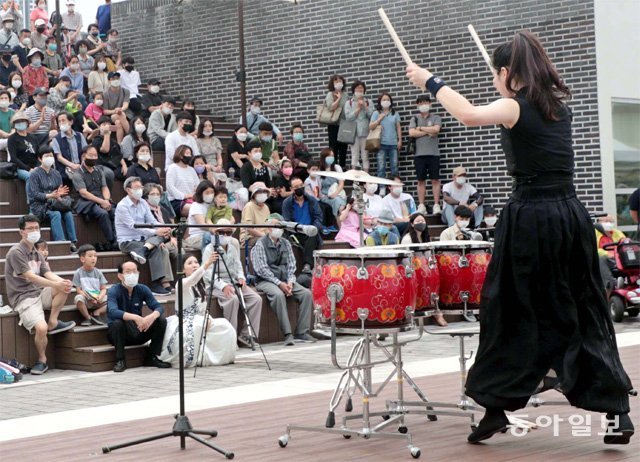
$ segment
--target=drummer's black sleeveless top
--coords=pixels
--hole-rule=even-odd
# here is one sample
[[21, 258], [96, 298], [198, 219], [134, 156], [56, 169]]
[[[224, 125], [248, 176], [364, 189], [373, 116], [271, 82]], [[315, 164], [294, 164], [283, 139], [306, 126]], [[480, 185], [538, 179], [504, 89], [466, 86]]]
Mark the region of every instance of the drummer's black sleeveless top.
[[564, 105], [561, 109], [557, 120], [553, 121], [545, 119], [536, 108], [529, 103], [525, 96], [524, 89], [521, 89], [514, 98], [520, 106], [520, 116], [518, 121], [511, 130], [501, 126], [501, 145], [506, 156], [508, 174], [517, 178], [565, 177], [571, 179], [574, 169], [574, 154], [572, 146], [572, 131], [571, 127], [572, 115], [568, 107]]

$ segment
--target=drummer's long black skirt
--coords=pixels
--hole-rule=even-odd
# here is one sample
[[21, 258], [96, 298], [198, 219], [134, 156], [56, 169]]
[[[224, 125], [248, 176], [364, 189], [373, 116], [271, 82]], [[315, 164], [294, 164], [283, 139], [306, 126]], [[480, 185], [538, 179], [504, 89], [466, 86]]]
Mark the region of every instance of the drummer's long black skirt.
[[480, 342], [475, 363], [469, 371], [466, 387], [467, 394], [482, 406], [513, 411], [524, 407], [532, 394], [552, 387], [561, 390], [573, 406], [597, 412], [625, 413], [629, 411], [628, 391], [633, 387], [621, 363], [600, 275], [594, 229], [588, 213], [576, 196], [572, 184], [547, 186], [518, 186], [502, 211], [496, 232], [495, 246], [482, 293], [480, 320]]

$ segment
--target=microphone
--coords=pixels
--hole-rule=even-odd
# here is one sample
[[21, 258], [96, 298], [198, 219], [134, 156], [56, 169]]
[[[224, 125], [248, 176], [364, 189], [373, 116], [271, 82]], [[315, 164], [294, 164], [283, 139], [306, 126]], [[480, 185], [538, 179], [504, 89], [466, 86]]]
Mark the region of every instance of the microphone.
[[470, 240], [478, 241], [482, 241], [483, 240], [483, 236], [479, 233], [472, 230], [464, 229], [460, 229], [461, 233]]
[[310, 225], [302, 225], [295, 222], [291, 222], [281, 221], [280, 224], [287, 230], [291, 232], [300, 233], [310, 237], [316, 236], [318, 233], [317, 227]]

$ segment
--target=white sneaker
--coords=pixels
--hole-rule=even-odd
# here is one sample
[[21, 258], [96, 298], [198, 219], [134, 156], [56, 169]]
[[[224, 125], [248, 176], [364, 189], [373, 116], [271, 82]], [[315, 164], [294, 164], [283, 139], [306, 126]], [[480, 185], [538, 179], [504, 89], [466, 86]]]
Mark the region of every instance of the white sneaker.
[[437, 203], [435, 203], [433, 207], [433, 214], [441, 214], [441, 208], [439, 204]]
[[421, 203], [417, 208], [417, 212], [422, 214], [426, 214], [427, 212], [425, 205]]

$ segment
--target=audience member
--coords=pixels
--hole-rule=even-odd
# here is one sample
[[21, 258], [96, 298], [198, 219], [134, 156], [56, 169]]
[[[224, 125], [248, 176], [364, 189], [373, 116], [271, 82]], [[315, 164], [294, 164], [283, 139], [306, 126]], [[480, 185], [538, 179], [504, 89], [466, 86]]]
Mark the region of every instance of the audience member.
[[[154, 183], [148, 183], [144, 185], [143, 192], [143, 198], [147, 203], [153, 215], [160, 224], [168, 224], [174, 222], [175, 214], [172, 207], [165, 194], [161, 185]], [[165, 246], [169, 251], [171, 256], [173, 257], [177, 256], [177, 240], [174, 236], [169, 240], [165, 240]]]
[[13, 129], [11, 122], [12, 117], [15, 113], [14, 109], [10, 109], [11, 97], [10, 93], [5, 90], [1, 90], [0, 93], [0, 150], [7, 150], [8, 138], [9, 138]]
[[104, 98], [104, 93], [110, 88], [109, 84], [108, 75], [109, 75], [106, 71], [107, 64], [106, 63], [106, 59], [102, 56], [96, 56], [93, 70], [89, 73], [88, 82], [88, 88], [90, 95], [94, 96], [98, 93], [101, 93]]
[[107, 44], [101, 40], [100, 35], [99, 28], [97, 24], [93, 23], [88, 25], [87, 29], [87, 33], [86, 40], [88, 44], [89, 49], [88, 54], [96, 59], [102, 55], [102, 50]]
[[227, 173], [230, 177], [238, 179], [240, 170], [249, 159], [248, 152], [248, 141], [247, 143], [248, 132], [246, 126], [242, 125], [239, 125], [234, 128], [234, 134], [227, 146]]
[[382, 200], [384, 207], [391, 211], [394, 217], [394, 222], [401, 236], [408, 227], [409, 219], [410, 215], [416, 211], [415, 202], [411, 195], [403, 192], [402, 180], [399, 176], [394, 177], [394, 181], [401, 184], [400, 186], [389, 186], [389, 193]]
[[[259, 135], [259, 128], [264, 122], [271, 124], [274, 132], [277, 136], [278, 142], [282, 142], [284, 138], [279, 128], [269, 121], [261, 112], [263, 102], [259, 97], [255, 97], [249, 101], [249, 110], [246, 114], [246, 126], [250, 135], [249, 137], [252, 138]], [[243, 124], [242, 117], [238, 123]]]
[[371, 122], [368, 129], [372, 130], [381, 127], [380, 149], [377, 153], [377, 176], [381, 178], [386, 177], [386, 163], [388, 157], [392, 177], [398, 176], [398, 153], [402, 146], [402, 133], [399, 114], [396, 110], [391, 95], [387, 92], [382, 91], [377, 100], [376, 110], [371, 117]]
[[615, 219], [611, 214], [598, 218], [598, 222], [595, 227], [595, 232], [598, 251], [600, 271], [603, 283], [608, 295], [614, 287], [615, 281], [612, 271], [616, 269], [615, 253], [613, 249], [605, 250], [604, 247], [608, 244], [616, 243], [625, 238], [625, 234], [615, 227]]
[[[344, 180], [339, 180], [335, 178], [322, 176], [320, 179], [321, 186], [320, 191], [320, 201], [328, 205], [332, 208], [332, 222], [335, 222], [340, 213], [346, 204], [346, 194], [344, 191]], [[320, 162], [320, 170], [328, 172], [343, 172], [342, 167], [334, 162], [336, 159], [332, 148], [325, 148], [321, 151]], [[327, 221], [325, 224], [329, 224]]]
[[163, 244], [171, 239], [171, 229], [166, 227], [158, 228], [134, 228], [134, 224], [148, 224], [159, 225], [160, 223], [151, 212], [146, 201], [141, 200], [143, 193], [143, 185], [139, 178], [131, 177], [125, 180], [124, 187], [127, 194], [118, 204], [116, 209], [115, 222], [116, 233], [120, 250], [142, 265], [149, 261], [152, 282], [150, 286], [151, 291], [157, 295], [167, 295], [171, 293], [167, 288], [173, 280], [173, 275], [168, 251]]
[[12, 53], [11, 49], [3, 48], [0, 51], [0, 86], [5, 87], [10, 86], [10, 82], [9, 78], [11, 74], [17, 71], [17, 67], [11, 60]]
[[[241, 218], [241, 223], [245, 224], [256, 225], [262, 224], [266, 222], [270, 214], [270, 210], [266, 204], [270, 190], [263, 182], [255, 182], [249, 187], [250, 201], [243, 207]], [[256, 240], [260, 239], [266, 235], [266, 228], [241, 228], [240, 237], [240, 242], [243, 246], [248, 239], [250, 246], [254, 244]]]
[[[291, 245], [286, 239], [282, 238], [283, 230], [279, 228], [267, 228], [267, 234], [259, 239], [251, 251], [251, 259], [257, 280], [256, 287], [265, 294], [269, 302], [270, 307], [277, 317], [279, 326], [284, 338], [285, 346], [295, 345], [295, 340], [302, 342], [312, 342], [316, 341], [309, 333], [312, 311], [312, 298], [310, 290], [305, 288], [296, 282], [296, 264]], [[297, 313], [298, 322], [294, 333], [290, 324], [287, 308], [287, 297], [292, 297], [298, 302]], [[267, 224], [278, 224], [283, 220], [280, 214], [270, 214]]]
[[29, 183], [28, 185], [30, 173], [38, 166], [37, 150], [39, 145], [37, 138], [29, 133], [28, 129], [30, 121], [28, 116], [23, 112], [16, 112], [11, 119], [11, 124], [15, 130], [9, 137], [7, 141], [7, 149], [10, 161], [17, 165], [17, 178], [25, 182], [28, 198]]
[[14, 25], [15, 19], [13, 15], [5, 15], [2, 19], [2, 30], [0, 30], [0, 43], [5, 47], [10, 47], [11, 49], [19, 44], [20, 42], [18, 35], [14, 31]]
[[[360, 237], [360, 219], [358, 213], [353, 209], [354, 199], [355, 198], [351, 197], [347, 200], [347, 204], [342, 212], [340, 217], [341, 227], [334, 239], [337, 242], [346, 242], [354, 248], [361, 248]], [[371, 227], [371, 217], [363, 217], [363, 223], [368, 220]], [[368, 234], [363, 231], [363, 238], [366, 238]]]
[[55, 36], [51, 36], [46, 38], [46, 45], [42, 61], [42, 65], [48, 74], [49, 86], [53, 86], [59, 76], [64, 68], [64, 64], [61, 55], [58, 50]]
[[74, 254], [77, 250], [77, 239], [73, 213], [73, 202], [69, 194], [69, 187], [63, 184], [61, 175], [54, 167], [54, 153], [48, 145], [42, 145], [38, 151], [39, 167], [33, 170], [29, 178], [29, 188], [28, 186], [30, 212], [38, 218], [40, 222], [49, 221], [52, 241], [71, 241], [70, 250]]
[[377, 224], [374, 231], [368, 235], [365, 241], [365, 246], [372, 246], [395, 245], [399, 244], [400, 240], [399, 235], [394, 230], [394, 216], [390, 210], [384, 209], [376, 219]]
[[148, 81], [148, 91], [141, 98], [142, 115], [147, 121], [153, 112], [161, 108], [163, 101], [165, 97], [160, 94], [161, 86], [160, 80], [156, 78], [153, 78]]
[[[31, 375], [41, 375], [48, 370], [46, 351], [48, 342], [48, 336], [72, 329], [75, 325], [74, 321], [65, 322], [58, 319], [61, 310], [65, 304], [72, 287], [71, 281], [65, 280], [52, 272], [44, 257], [35, 250], [34, 244], [40, 240], [40, 224], [36, 216], [30, 215], [24, 215], [18, 222], [20, 237], [20, 242], [12, 246], [6, 256], [5, 269], [5, 280], [8, 303], [18, 315], [21, 324], [30, 334], [35, 329], [34, 341], [37, 354], [37, 360], [31, 370]], [[49, 321], [45, 321], [44, 309], [49, 310]]]
[[49, 85], [49, 80], [45, 69], [42, 64], [45, 55], [37, 48], [33, 48], [29, 51], [28, 56], [29, 63], [22, 71], [23, 86], [27, 95], [35, 97], [36, 89], [48, 89]]
[[299, 124], [294, 124], [290, 131], [292, 138], [292, 140], [288, 142], [283, 151], [283, 154], [291, 161], [293, 168], [293, 175], [297, 176], [304, 181], [307, 177], [307, 170], [308, 164], [312, 157], [307, 146], [303, 143], [304, 137], [304, 128]]
[[[480, 225], [480, 228], [495, 228], [497, 221], [498, 221], [497, 212], [495, 208], [491, 206], [483, 206], [483, 221]], [[479, 231], [485, 241], [494, 240], [495, 230], [493, 229], [488, 229], [483, 231]]]
[[45, 50], [47, 46], [47, 39], [49, 36], [46, 31], [47, 27], [47, 21], [42, 19], [38, 19], [35, 24], [35, 28], [31, 34], [32, 47], [41, 50]]
[[348, 97], [346, 90], [346, 79], [341, 75], [334, 74], [330, 77], [327, 88], [328, 92], [325, 98], [325, 105], [331, 112], [340, 110], [340, 115], [336, 123], [327, 125], [328, 137], [328, 145], [337, 156], [336, 162], [341, 168], [346, 168], [346, 162], [347, 144], [339, 142], [337, 139], [340, 121], [345, 118], [344, 107], [347, 101]]
[[66, 184], [69, 184], [70, 174], [77, 171], [81, 168], [81, 161], [80, 156], [87, 144], [86, 140], [81, 133], [73, 131], [71, 115], [65, 112], [60, 112], [56, 118], [56, 121], [60, 132], [53, 138], [51, 145], [57, 161], [56, 167]]
[[440, 241], [465, 240], [470, 240], [472, 236], [470, 233], [470, 220], [473, 215], [473, 213], [470, 208], [465, 205], [459, 205], [454, 209], [455, 220], [453, 225], [443, 231], [440, 236]]
[[194, 157], [200, 154], [197, 143], [194, 137], [189, 134], [193, 131], [193, 125], [191, 119], [191, 115], [187, 112], [178, 112], [175, 118], [177, 130], [170, 132], [166, 137], [164, 142], [165, 158], [165, 170], [166, 172], [173, 162], [174, 155], [178, 147], [185, 145], [189, 147]]
[[76, 205], [76, 212], [88, 222], [93, 221], [97, 222], [106, 241], [106, 245], [96, 244], [96, 248], [100, 251], [118, 250], [114, 224], [115, 214], [114, 205], [111, 200], [111, 192], [107, 185], [103, 171], [97, 168], [98, 154], [97, 149], [93, 146], [88, 146], [82, 149], [82, 167], [72, 175], [73, 186], [80, 196]]
[[135, 116], [130, 122], [130, 127], [129, 132], [123, 139], [121, 145], [121, 149], [123, 157], [129, 164], [134, 160], [134, 151], [136, 146], [142, 143], [146, 143], [150, 146], [150, 140], [144, 120], [141, 116]]
[[215, 170], [220, 172], [223, 171], [222, 151], [223, 151], [222, 145], [218, 137], [214, 136], [214, 125], [212, 120], [207, 118], [203, 120], [197, 130], [197, 135], [196, 142], [200, 153], [205, 159], [208, 164], [214, 167]]
[[440, 201], [440, 154], [438, 144], [438, 136], [442, 124], [440, 116], [430, 113], [431, 107], [431, 100], [428, 94], [419, 95], [416, 102], [419, 113], [411, 118], [409, 129], [410, 142], [413, 146], [414, 162], [417, 174], [418, 184], [418, 211], [426, 214], [426, 180], [430, 178], [434, 201], [433, 214], [441, 213]]
[[[149, 119], [148, 135], [151, 141], [152, 150], [165, 151], [165, 140], [169, 134], [177, 129], [176, 117], [173, 113], [175, 102], [171, 97], [165, 97], [160, 108], [153, 111]], [[166, 171], [168, 166], [164, 166]]]
[[207, 261], [214, 252], [219, 253], [221, 261], [218, 265], [218, 272], [214, 278], [213, 271], [206, 271], [204, 277], [207, 288], [213, 282], [214, 287], [213, 294], [216, 298], [225, 318], [230, 322], [237, 334], [238, 343], [245, 346], [251, 346], [249, 325], [245, 322], [242, 330], [238, 332], [238, 319], [240, 315], [244, 322], [244, 317], [240, 313], [240, 301], [234, 289], [234, 284], [242, 294], [242, 300], [245, 306], [250, 324], [254, 331], [253, 343], [258, 346], [258, 339], [262, 307], [262, 299], [255, 291], [248, 286], [242, 267], [242, 262], [239, 251], [232, 243], [233, 228], [225, 228], [224, 225], [231, 225], [230, 221], [226, 219], [220, 219], [217, 223], [223, 227], [217, 227], [215, 232], [218, 236], [219, 247], [214, 248], [215, 243], [209, 244], [203, 249], [202, 260]]
[[121, 87], [120, 72], [109, 72], [108, 76], [109, 84], [109, 88], [104, 92], [103, 97], [104, 102], [103, 109], [105, 116], [109, 116], [114, 123], [119, 122], [125, 133], [129, 133], [129, 127], [128, 118], [130, 113], [129, 106], [130, 95], [129, 91]]
[[[108, 339], [115, 348], [116, 361], [114, 367], [114, 372], [122, 372], [126, 370], [125, 355], [125, 346], [143, 344], [150, 341], [144, 365], [161, 368], [170, 368], [170, 364], [159, 359], [167, 324], [166, 319], [162, 317], [163, 309], [154, 296], [152, 290], [143, 284], [139, 284], [139, 270], [136, 262], [127, 261], [118, 265], [117, 276], [120, 282], [109, 289], [107, 293]], [[145, 304], [151, 313], [142, 317], [142, 308]]]
[[27, 57], [32, 44], [31, 34], [30, 30], [26, 29], [22, 29], [20, 32], [20, 43], [12, 49], [12, 62], [17, 68], [21, 72], [23, 72], [29, 62]]
[[[99, 156], [98, 165], [106, 167], [105, 172], [107, 184], [111, 190], [113, 177], [124, 180], [128, 167], [122, 156], [120, 148], [120, 144], [124, 136], [124, 131], [123, 126], [117, 123], [112, 127], [110, 118], [104, 115], [98, 122], [99, 130], [92, 140], [92, 144], [98, 151]], [[107, 168], [112, 172], [106, 172]]]
[[369, 170], [369, 161], [368, 152], [366, 149], [366, 141], [369, 131], [370, 120], [374, 110], [374, 104], [370, 99], [365, 97], [366, 89], [366, 84], [361, 81], [357, 80], [352, 83], [351, 88], [352, 96], [345, 104], [344, 108], [345, 116], [345, 120], [356, 122], [355, 140], [351, 147], [351, 168], [355, 169], [359, 167], [367, 173]]
[[[37, 27], [36, 22], [39, 19], [43, 21], [45, 25], [47, 24], [48, 20], [48, 15], [46, 10], [47, 6], [47, 0], [38, 0], [35, 4], [36, 8], [32, 8], [30, 15], [30, 26], [32, 31]], [[46, 27], [43, 32], [47, 33]]]
[[181, 109], [182, 112], [186, 112], [190, 114], [192, 123], [193, 129], [189, 134], [197, 138], [197, 134], [200, 124], [200, 119], [196, 112], [195, 102], [189, 99], [184, 99]]
[[275, 168], [278, 164], [280, 157], [278, 151], [278, 143], [273, 138], [273, 126], [268, 122], [262, 122], [259, 127], [259, 138], [261, 146], [262, 159], [265, 164]]
[[363, 194], [363, 199], [366, 207], [365, 210], [365, 214], [373, 218], [377, 218], [386, 206], [384, 203], [383, 199], [378, 193], [379, 185], [374, 183], [365, 183], [365, 190]]
[[188, 216], [194, 193], [200, 181], [195, 170], [190, 164], [192, 156], [192, 152], [190, 147], [186, 145], [181, 145], [176, 150], [173, 157], [173, 161], [166, 173], [166, 184], [168, 196], [177, 217]]
[[106, 44], [102, 52], [107, 61], [107, 70], [110, 72], [116, 71], [117, 69], [121, 67], [122, 61], [122, 49], [118, 41], [119, 32], [115, 29], [112, 28], [107, 31], [107, 39]]
[[129, 92], [129, 107], [132, 114], [137, 115], [141, 114], [142, 109], [141, 100], [141, 96], [139, 92], [139, 86], [142, 84], [139, 73], [135, 68], [135, 61], [133, 57], [129, 56], [124, 58], [122, 69], [119, 69], [121, 84], [122, 89]]
[[96, 22], [99, 28], [99, 31], [104, 37], [111, 28], [111, 0], [105, 0], [105, 4], [98, 7], [96, 14]]
[[34, 104], [30, 106], [26, 109], [24, 114], [29, 118], [30, 122], [28, 130], [37, 140], [39, 144], [48, 144], [49, 140], [58, 135], [57, 126], [55, 118], [55, 111], [47, 106], [48, 100], [48, 91], [43, 88], [35, 90], [34, 97]]
[[228, 190], [223, 187], [217, 187], [214, 192], [214, 198], [213, 203], [209, 207], [206, 216], [206, 221], [212, 224], [216, 224], [221, 220], [228, 220], [230, 225], [235, 222], [232, 209], [228, 204]]
[[73, 56], [69, 59], [68, 66], [61, 72], [61, 77], [65, 76], [69, 78], [71, 83], [69, 90], [75, 91], [78, 95], [78, 97], [83, 104], [83, 106], [86, 106], [86, 100], [83, 94], [84, 91], [85, 77], [80, 67], [80, 62], [78, 56]]
[[293, 169], [291, 162], [288, 158], [284, 158], [280, 163], [279, 171], [275, 176], [273, 183], [275, 194], [270, 200], [269, 203], [270, 210], [274, 213], [282, 213], [282, 204], [284, 200], [292, 195], [291, 180]]
[[84, 86], [86, 87], [88, 83], [88, 79], [91, 72], [94, 68], [95, 63], [95, 59], [90, 51], [90, 43], [86, 40], [80, 40], [77, 44], [77, 56], [79, 67], [79, 69], [83, 76], [84, 82]]
[[126, 177], [139, 177], [144, 185], [149, 183], [158, 184], [160, 183], [160, 178], [157, 169], [152, 166], [151, 161], [151, 149], [148, 143], [143, 142], [136, 145], [134, 149], [134, 155], [133, 159], [134, 161], [128, 169]]
[[471, 184], [467, 182], [467, 172], [464, 167], [460, 166], [453, 169], [453, 180], [443, 186], [444, 202], [445, 202], [442, 217], [443, 222], [450, 227], [454, 224], [454, 210], [457, 205], [466, 205], [472, 212], [474, 220], [474, 227], [477, 227], [482, 220], [483, 214], [483, 206], [482, 208], [483, 199], [477, 190]]
[[78, 249], [78, 254], [82, 266], [75, 271], [72, 282], [76, 292], [74, 299], [76, 307], [84, 319], [81, 323], [81, 326], [89, 326], [93, 323], [100, 325], [106, 325], [107, 299], [107, 286], [108, 282], [103, 273], [96, 267], [98, 257], [97, 252], [95, 247], [86, 243]]
[[410, 214], [409, 224], [402, 237], [401, 244], [414, 244], [430, 242], [429, 230], [426, 221], [426, 215], [420, 211]]
[[57, 80], [57, 84], [50, 88], [47, 97], [47, 107], [53, 110], [56, 115], [65, 110], [67, 102], [72, 99], [73, 92], [69, 93], [69, 89], [71, 85], [71, 80], [68, 76], [64, 76]]
[[[187, 221], [188, 225], [205, 225], [207, 213], [210, 206], [213, 202], [215, 193], [213, 184], [207, 180], [203, 180], [198, 185], [193, 196], [193, 202], [190, 207]], [[188, 236], [184, 241], [185, 250], [202, 250], [202, 246], [203, 236], [208, 229], [203, 228], [193, 227], [188, 229]]]
[[253, 184], [257, 182], [262, 182], [270, 188], [271, 186], [271, 177], [268, 168], [263, 160], [262, 148], [260, 140], [254, 139], [247, 144], [247, 153], [249, 157], [249, 162], [246, 162], [240, 171], [240, 176], [242, 183], [245, 188], [249, 188]]

